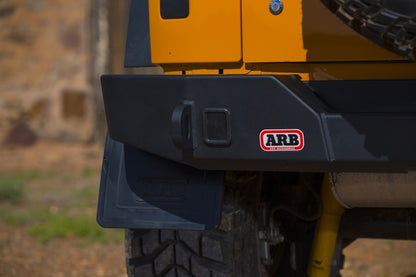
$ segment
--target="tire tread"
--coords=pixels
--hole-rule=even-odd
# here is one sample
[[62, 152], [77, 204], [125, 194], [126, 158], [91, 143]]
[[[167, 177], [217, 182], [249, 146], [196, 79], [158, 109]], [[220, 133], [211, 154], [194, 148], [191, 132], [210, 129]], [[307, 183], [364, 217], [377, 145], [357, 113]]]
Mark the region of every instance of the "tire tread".
[[225, 205], [221, 225], [217, 230], [201, 231], [159, 230], [126, 230], [126, 263], [128, 276], [153, 277], [190, 276], [205, 277], [228, 277], [259, 276], [259, 270], [257, 254], [256, 231], [252, 216], [246, 213], [241, 209]]
[[368, 39], [381, 46], [397, 54], [405, 57], [411, 60], [415, 61], [416, 57], [416, 18], [412, 18], [411, 16], [399, 13], [384, 7], [381, 0], [321, 0], [327, 7], [349, 26]]

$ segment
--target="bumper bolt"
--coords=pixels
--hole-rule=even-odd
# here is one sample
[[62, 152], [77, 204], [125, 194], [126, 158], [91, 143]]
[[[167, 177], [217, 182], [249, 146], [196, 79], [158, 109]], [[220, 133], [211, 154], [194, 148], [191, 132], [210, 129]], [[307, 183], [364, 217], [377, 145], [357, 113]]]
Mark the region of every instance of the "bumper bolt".
[[283, 3], [279, 0], [272, 0], [269, 4], [269, 8], [270, 12], [274, 15], [278, 15], [282, 12], [283, 8]]

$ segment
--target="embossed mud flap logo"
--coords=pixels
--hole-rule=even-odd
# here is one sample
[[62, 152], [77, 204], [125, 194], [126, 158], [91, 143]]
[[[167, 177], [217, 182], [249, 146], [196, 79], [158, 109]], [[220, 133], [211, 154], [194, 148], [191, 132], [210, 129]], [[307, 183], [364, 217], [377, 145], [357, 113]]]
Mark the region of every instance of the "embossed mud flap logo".
[[261, 148], [265, 151], [301, 151], [304, 147], [304, 136], [302, 131], [298, 129], [266, 129], [262, 130], [259, 136]]

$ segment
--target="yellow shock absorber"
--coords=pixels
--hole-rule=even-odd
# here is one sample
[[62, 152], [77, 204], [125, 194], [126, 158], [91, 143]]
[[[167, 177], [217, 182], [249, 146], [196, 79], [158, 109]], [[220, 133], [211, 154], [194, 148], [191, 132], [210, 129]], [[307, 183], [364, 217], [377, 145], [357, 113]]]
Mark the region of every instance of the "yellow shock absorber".
[[317, 224], [316, 228], [307, 272], [309, 277], [327, 277], [330, 275], [332, 258], [333, 258], [336, 241], [341, 218], [344, 208], [338, 203], [333, 194], [330, 187], [329, 177], [326, 173], [322, 186], [322, 197], [323, 207], [322, 214]]

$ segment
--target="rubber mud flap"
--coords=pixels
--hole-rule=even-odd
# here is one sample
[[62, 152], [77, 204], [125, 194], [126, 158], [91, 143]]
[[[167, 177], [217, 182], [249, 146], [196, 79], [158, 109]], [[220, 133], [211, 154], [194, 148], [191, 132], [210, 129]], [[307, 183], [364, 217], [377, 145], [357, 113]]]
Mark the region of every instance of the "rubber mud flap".
[[107, 135], [103, 161], [97, 217], [98, 223], [104, 227], [133, 228], [184, 229], [202, 230], [215, 228], [219, 225], [221, 218], [221, 211], [224, 177], [224, 173], [220, 171], [205, 171], [196, 169], [152, 155], [115, 141]]

